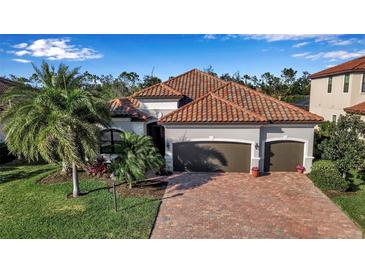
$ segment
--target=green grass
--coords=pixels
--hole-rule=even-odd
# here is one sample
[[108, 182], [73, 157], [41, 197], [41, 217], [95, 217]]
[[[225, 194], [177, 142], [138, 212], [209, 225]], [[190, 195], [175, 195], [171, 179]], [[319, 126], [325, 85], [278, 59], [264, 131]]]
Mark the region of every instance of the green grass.
[[349, 194], [345, 194], [333, 197], [331, 199], [347, 213], [362, 229], [365, 234], [365, 187], [361, 187], [363, 188], [350, 195]]
[[365, 237], [365, 183], [364, 179], [365, 179], [364, 171], [360, 171], [352, 170], [348, 175], [347, 180], [349, 180], [351, 184], [350, 188], [351, 192], [344, 193], [339, 195], [336, 195], [331, 198], [342, 210], [346, 212], [348, 216], [352, 218], [362, 229]]
[[[150, 197], [143, 198], [139, 197], [117, 197], [119, 210], [116, 214], [113, 208], [113, 195], [104, 189], [91, 192], [74, 200], [66, 197], [72, 190], [71, 182], [44, 185], [35, 183], [40, 179], [55, 171], [57, 167], [50, 165], [25, 165], [21, 166], [6, 166], [0, 167], [0, 238], [102, 238], [148, 238], [156, 216], [160, 201]], [[104, 182], [96, 180], [81, 180], [81, 191], [88, 191], [106, 187]]]

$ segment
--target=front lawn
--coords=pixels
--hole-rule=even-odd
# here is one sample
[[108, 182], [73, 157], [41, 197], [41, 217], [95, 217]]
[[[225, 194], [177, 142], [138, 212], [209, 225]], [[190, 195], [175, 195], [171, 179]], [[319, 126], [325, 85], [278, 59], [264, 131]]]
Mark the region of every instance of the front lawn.
[[332, 200], [355, 222], [360, 226], [363, 231], [365, 237], [365, 180], [365, 175], [364, 171], [351, 170], [348, 175], [347, 179], [350, 185], [349, 189], [345, 192], [323, 190], [327, 195]]
[[87, 194], [76, 199], [66, 197], [72, 190], [71, 181], [53, 184], [37, 184], [39, 180], [56, 171], [56, 167], [52, 165], [33, 165], [11, 166], [0, 166], [0, 238], [148, 238], [157, 214], [160, 200], [153, 197], [117, 197], [119, 212], [115, 212], [113, 206], [113, 195], [105, 189], [105, 182], [95, 179], [82, 179], [80, 185], [83, 192], [91, 191]]

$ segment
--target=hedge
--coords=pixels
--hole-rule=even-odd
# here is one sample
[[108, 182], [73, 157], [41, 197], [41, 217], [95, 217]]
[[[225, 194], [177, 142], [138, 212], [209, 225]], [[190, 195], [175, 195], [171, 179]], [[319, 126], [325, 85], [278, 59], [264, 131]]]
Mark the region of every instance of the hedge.
[[323, 190], [331, 190], [346, 191], [349, 187], [350, 183], [343, 178], [337, 168], [334, 162], [327, 160], [320, 160], [315, 162], [314, 161], [311, 171], [309, 175], [310, 178], [316, 186]]

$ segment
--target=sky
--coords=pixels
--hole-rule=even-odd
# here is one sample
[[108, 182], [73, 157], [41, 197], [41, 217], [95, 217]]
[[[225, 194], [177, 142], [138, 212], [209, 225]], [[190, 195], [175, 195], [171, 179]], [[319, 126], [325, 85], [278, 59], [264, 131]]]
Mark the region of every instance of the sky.
[[164, 80], [194, 68], [203, 70], [211, 65], [217, 74], [241, 72], [239, 73], [259, 76], [265, 72], [270, 72], [279, 76], [282, 69], [291, 67], [301, 73], [302, 71], [315, 72], [360, 56], [365, 55], [365, 35], [329, 35], [257, 34], [239, 35], [235, 34], [169, 35], [6, 35], [0, 34], [0, 76], [9, 75], [23, 76], [28, 77], [33, 73], [32, 63], [38, 66], [44, 60], [56, 66], [60, 63], [64, 63], [72, 67], [81, 67], [81, 71], [88, 71], [95, 74], [111, 74], [115, 77], [124, 71], [132, 71], [137, 73], [141, 76], [154, 74]]

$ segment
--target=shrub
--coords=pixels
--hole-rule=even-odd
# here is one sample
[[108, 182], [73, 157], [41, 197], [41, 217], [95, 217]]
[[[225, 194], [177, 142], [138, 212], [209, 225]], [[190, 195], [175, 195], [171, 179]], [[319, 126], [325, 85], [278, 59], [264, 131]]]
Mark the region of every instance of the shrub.
[[100, 156], [102, 157], [98, 157], [96, 163], [95, 163], [91, 165], [87, 168], [88, 173], [92, 174], [93, 175], [102, 175], [107, 173], [108, 172], [108, 168], [105, 157]]
[[10, 153], [5, 143], [0, 143], [0, 164], [4, 164], [12, 161], [16, 159], [16, 157]]
[[309, 176], [313, 182], [316, 186], [323, 190], [331, 190], [346, 191], [349, 186], [349, 182], [346, 181], [341, 175], [334, 162], [327, 160], [320, 160], [315, 162], [314, 161], [311, 172]]

